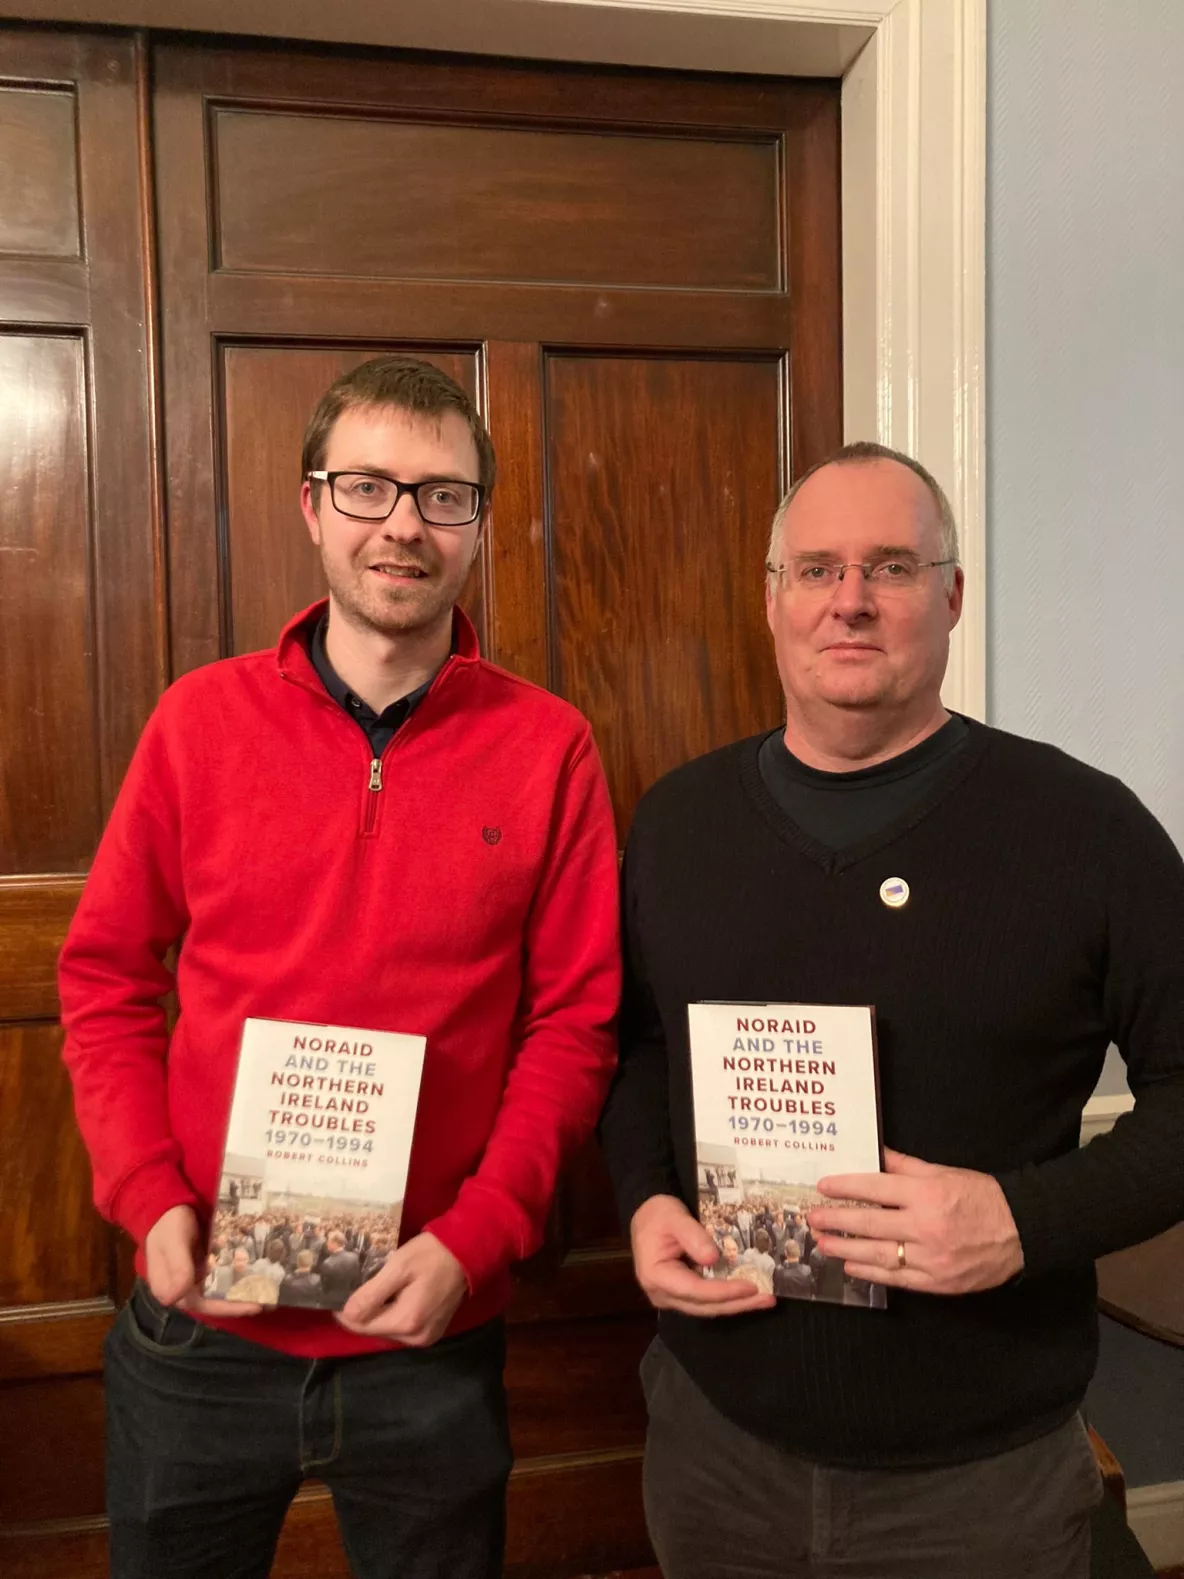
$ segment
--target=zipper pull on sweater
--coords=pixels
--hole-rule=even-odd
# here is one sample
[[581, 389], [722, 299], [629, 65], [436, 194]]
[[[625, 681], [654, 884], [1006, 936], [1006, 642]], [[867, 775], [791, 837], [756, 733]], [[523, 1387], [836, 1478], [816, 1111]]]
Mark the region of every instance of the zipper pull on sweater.
[[370, 765], [369, 790], [376, 793], [381, 791], [383, 786], [382, 779], [382, 768], [380, 758], [374, 757]]

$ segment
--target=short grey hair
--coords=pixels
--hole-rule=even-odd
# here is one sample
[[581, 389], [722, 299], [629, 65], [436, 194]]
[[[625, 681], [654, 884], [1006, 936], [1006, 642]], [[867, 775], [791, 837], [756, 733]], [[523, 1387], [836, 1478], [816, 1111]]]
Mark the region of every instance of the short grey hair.
[[877, 460], [890, 460], [904, 466], [920, 479], [928, 491], [938, 512], [941, 544], [940, 558], [954, 562], [943, 567], [943, 581], [948, 589], [952, 587], [959, 554], [957, 526], [947, 495], [933, 476], [919, 461], [902, 452], [872, 441], [857, 441], [845, 445], [837, 451], [814, 464], [796, 479], [780, 503], [773, 519], [766, 559], [769, 564], [776, 563], [785, 518], [794, 499], [801, 488], [815, 473], [828, 466], [866, 463]]

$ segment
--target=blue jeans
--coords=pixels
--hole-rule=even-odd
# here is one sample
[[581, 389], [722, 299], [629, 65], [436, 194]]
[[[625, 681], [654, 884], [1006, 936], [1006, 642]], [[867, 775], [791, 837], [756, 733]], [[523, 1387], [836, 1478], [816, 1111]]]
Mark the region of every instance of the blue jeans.
[[111, 1579], [265, 1579], [287, 1509], [304, 1477], [317, 1476], [331, 1491], [347, 1556], [356, 1579], [497, 1579], [502, 1567], [506, 1480], [512, 1463], [502, 1382], [504, 1331], [499, 1320], [431, 1346], [340, 1360], [302, 1360], [208, 1327], [160, 1304], [140, 1282], [105, 1340]]

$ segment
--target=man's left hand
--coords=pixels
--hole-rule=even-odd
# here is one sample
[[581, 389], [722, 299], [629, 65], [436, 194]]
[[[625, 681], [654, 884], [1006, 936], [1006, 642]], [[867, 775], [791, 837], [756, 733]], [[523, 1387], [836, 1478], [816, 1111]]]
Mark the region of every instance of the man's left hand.
[[999, 1286], [1023, 1269], [1024, 1259], [1018, 1233], [1003, 1191], [993, 1176], [966, 1169], [934, 1165], [886, 1148], [884, 1173], [836, 1175], [820, 1179], [817, 1187], [823, 1195], [872, 1204], [816, 1207], [806, 1215], [821, 1252], [844, 1260], [846, 1274], [866, 1281], [925, 1293], [953, 1295], [977, 1292]]
[[420, 1233], [389, 1256], [383, 1267], [354, 1293], [336, 1319], [348, 1330], [362, 1335], [393, 1340], [411, 1347], [427, 1347], [443, 1335], [467, 1290], [466, 1274], [458, 1260], [430, 1233]]

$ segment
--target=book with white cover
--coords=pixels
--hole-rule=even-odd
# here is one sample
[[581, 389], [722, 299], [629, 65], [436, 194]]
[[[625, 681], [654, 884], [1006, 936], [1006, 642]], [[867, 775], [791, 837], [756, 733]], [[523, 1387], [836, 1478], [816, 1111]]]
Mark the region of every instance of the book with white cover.
[[872, 1007], [773, 1003], [696, 1003], [688, 1006], [696, 1136], [699, 1217], [720, 1248], [719, 1260], [704, 1276], [744, 1280], [780, 1297], [884, 1308], [884, 1288], [845, 1276], [842, 1259], [821, 1255], [806, 1220], [807, 1210], [824, 1202], [816, 1183], [825, 1175], [882, 1171], [874, 1013]]
[[245, 1021], [219, 1187], [211, 1228], [205, 1295], [282, 1306], [340, 1309], [360, 1283], [374, 1274], [397, 1245], [426, 1044], [425, 1037], [323, 1024], [250, 1018]]

